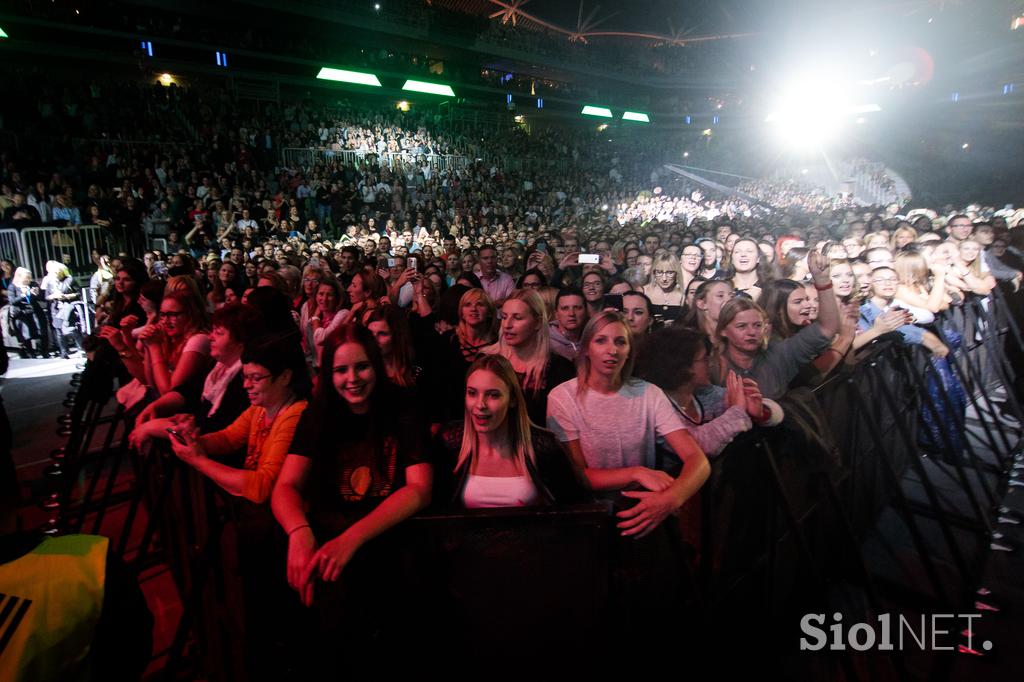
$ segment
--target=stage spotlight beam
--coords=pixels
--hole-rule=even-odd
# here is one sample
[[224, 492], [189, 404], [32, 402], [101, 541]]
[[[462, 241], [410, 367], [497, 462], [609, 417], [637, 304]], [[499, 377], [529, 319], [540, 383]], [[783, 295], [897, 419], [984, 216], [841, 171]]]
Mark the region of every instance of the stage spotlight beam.
[[765, 119], [770, 126], [779, 143], [789, 148], [810, 150], [823, 148], [835, 140], [846, 126], [854, 122], [860, 115], [882, 111], [878, 104], [851, 104], [847, 88], [834, 79], [822, 77], [796, 80], [782, 92], [771, 112]]

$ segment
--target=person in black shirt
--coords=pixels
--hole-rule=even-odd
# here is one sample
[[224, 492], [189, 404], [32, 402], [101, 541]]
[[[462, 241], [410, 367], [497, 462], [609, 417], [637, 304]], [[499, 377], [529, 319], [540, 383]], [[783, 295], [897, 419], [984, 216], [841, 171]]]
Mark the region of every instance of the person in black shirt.
[[537, 292], [530, 289], [514, 290], [502, 305], [502, 320], [497, 343], [483, 349], [483, 353], [489, 355], [500, 355], [509, 360], [522, 386], [530, 419], [535, 423], [544, 423], [547, 417], [547, 396], [552, 388], [575, 377], [576, 371], [572, 362], [550, 350], [547, 308]]
[[[325, 629], [355, 627], [360, 619], [373, 617], [371, 605], [360, 602], [375, 591], [360, 583], [365, 579], [379, 585], [384, 557], [391, 551], [387, 537], [377, 537], [425, 507], [430, 502], [433, 473], [425, 448], [426, 427], [414, 403], [400, 389], [389, 382], [379, 349], [368, 329], [352, 323], [337, 330], [326, 340], [314, 404], [304, 413], [272, 498], [273, 513], [289, 537], [287, 567], [289, 584], [300, 593], [303, 603], [345, 601], [350, 608], [332, 608], [334, 618], [348, 619], [343, 623], [333, 623]], [[344, 571], [347, 579], [335, 586]]]

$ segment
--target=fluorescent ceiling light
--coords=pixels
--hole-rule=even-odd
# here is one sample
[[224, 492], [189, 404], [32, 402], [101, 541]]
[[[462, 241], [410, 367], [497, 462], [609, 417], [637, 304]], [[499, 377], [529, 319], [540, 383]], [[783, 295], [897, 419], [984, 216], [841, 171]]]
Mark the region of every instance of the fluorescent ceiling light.
[[640, 112], [625, 111], [622, 116], [622, 119], [625, 120], [635, 121], [649, 123], [650, 121], [648, 114]]
[[612, 118], [612, 113], [608, 108], [585, 105], [581, 111], [582, 115], [596, 116], [608, 118]]
[[403, 90], [419, 92], [431, 94], [444, 95], [454, 97], [455, 93], [451, 87], [447, 85], [427, 82], [414, 80], [407, 80], [403, 86]]
[[335, 68], [323, 67], [317, 75], [318, 79], [330, 80], [378, 87], [382, 86], [376, 75], [369, 73], [359, 72]]

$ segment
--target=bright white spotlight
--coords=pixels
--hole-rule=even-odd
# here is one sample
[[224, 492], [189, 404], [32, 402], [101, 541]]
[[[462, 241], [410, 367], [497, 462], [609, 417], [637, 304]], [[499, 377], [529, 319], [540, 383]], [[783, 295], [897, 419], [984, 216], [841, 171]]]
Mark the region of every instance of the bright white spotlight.
[[840, 87], [835, 78], [811, 77], [797, 80], [781, 94], [776, 105], [765, 121], [771, 124], [780, 143], [792, 148], [815, 149], [827, 144], [835, 138], [851, 108], [844, 88]]

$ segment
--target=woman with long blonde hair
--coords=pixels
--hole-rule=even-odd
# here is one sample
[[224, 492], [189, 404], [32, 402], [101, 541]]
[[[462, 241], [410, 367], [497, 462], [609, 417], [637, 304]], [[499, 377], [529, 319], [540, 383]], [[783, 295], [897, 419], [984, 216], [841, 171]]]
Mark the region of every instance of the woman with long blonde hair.
[[482, 351], [488, 355], [500, 355], [509, 361], [520, 380], [527, 402], [527, 409], [531, 418], [537, 423], [546, 419], [547, 395], [553, 387], [572, 378], [575, 372], [571, 362], [550, 350], [547, 307], [537, 292], [527, 289], [513, 291], [502, 305], [502, 318], [498, 341]]
[[668, 252], [662, 252], [655, 255], [651, 275], [650, 283], [643, 287], [643, 292], [651, 301], [654, 305], [683, 306], [685, 297], [681, 284], [682, 278], [680, 264], [677, 257]]
[[459, 299], [456, 326], [442, 334], [438, 350], [437, 376], [448, 379], [443, 383], [444, 403], [444, 420], [453, 419], [462, 414], [463, 384], [458, 378], [464, 377], [467, 369], [482, 353], [485, 348], [494, 344], [497, 339], [497, 311], [492, 301], [480, 287], [465, 291]]
[[916, 230], [908, 224], [903, 223], [893, 231], [889, 245], [893, 254], [898, 254], [909, 244], [913, 243], [917, 240], [918, 234]]
[[437, 499], [468, 508], [523, 506], [587, 502], [590, 496], [581, 474], [571, 463], [552, 433], [532, 422], [526, 408], [526, 400], [512, 365], [501, 355], [483, 355], [472, 364], [467, 372], [463, 421], [446, 427], [439, 435], [440, 453], [449, 460], [437, 466], [435, 492]]
[[[706, 457], [687, 432], [680, 418], [660, 388], [632, 376], [636, 350], [628, 324], [620, 312], [602, 311], [589, 321], [582, 335], [580, 353], [577, 359], [577, 377], [552, 389], [548, 401], [548, 423], [575, 464], [583, 469], [592, 489], [610, 497], [625, 496], [639, 501], [636, 505], [618, 514], [622, 536], [643, 536], [652, 532], [699, 489], [708, 476], [710, 470]], [[683, 463], [681, 475], [674, 478], [657, 467], [655, 446], [660, 436]], [[643, 490], [623, 490], [637, 485]]]
[[899, 280], [896, 298], [912, 306], [925, 309], [933, 313], [941, 312], [950, 306], [950, 298], [946, 291], [946, 274], [949, 268], [938, 261], [930, 266], [924, 256], [916, 252], [900, 252], [894, 257], [893, 268]]
[[954, 261], [954, 269], [959, 270], [958, 274], [967, 284], [971, 292], [977, 295], [987, 295], [996, 285], [996, 280], [988, 270], [982, 267], [981, 245], [973, 239], [968, 238], [960, 242]]

